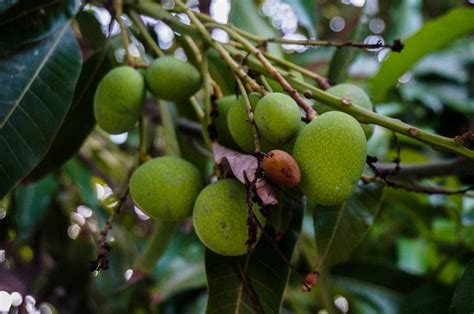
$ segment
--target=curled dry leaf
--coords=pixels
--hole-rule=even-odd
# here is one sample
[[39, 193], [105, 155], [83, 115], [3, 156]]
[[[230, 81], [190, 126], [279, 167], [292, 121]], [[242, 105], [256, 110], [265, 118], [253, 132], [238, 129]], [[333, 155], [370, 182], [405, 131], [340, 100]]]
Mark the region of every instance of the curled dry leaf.
[[[245, 184], [245, 178], [244, 171], [249, 181], [253, 181], [258, 167], [258, 161], [255, 156], [241, 153], [228, 148], [214, 142], [213, 145], [213, 153], [215, 162], [223, 167], [224, 173], [232, 172], [239, 181]], [[274, 205], [278, 203], [274, 190], [265, 178], [258, 178], [256, 184], [256, 191], [264, 205]]]

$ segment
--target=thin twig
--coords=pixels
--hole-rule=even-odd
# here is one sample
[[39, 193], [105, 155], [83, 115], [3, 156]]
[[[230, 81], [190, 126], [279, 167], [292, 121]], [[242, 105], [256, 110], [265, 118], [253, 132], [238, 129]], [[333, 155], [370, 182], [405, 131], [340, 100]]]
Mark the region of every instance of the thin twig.
[[128, 37], [128, 31], [124, 23], [122, 18], [123, 8], [123, 0], [114, 0], [114, 4], [115, 16], [118, 23], [120, 27], [121, 33], [120, 31], [123, 48], [125, 49], [125, 53], [127, 60], [127, 61], [130, 66], [134, 66], [135, 64], [134, 60], [129, 51], [129, 45], [130, 41]]
[[258, 131], [255, 123], [253, 110], [252, 109], [248, 95], [242, 82], [240, 78], [236, 77], [241, 96], [243, 97], [243, 101], [246, 107], [248, 118], [249, 123], [250, 123], [254, 140], [255, 150], [256, 153], [260, 152], [260, 143]]
[[112, 248], [107, 241], [107, 237], [109, 232], [112, 228], [113, 221], [120, 213], [127, 199], [129, 190], [128, 182], [125, 187], [120, 194], [118, 202], [114, 208], [112, 213], [107, 220], [104, 227], [100, 233], [100, 236], [98, 244], [98, 254], [96, 260], [92, 261], [91, 262], [89, 270], [92, 272], [93, 271], [107, 270], [109, 267], [109, 259], [108, 255]]
[[230, 36], [243, 45], [247, 51], [255, 55], [255, 56], [260, 62], [267, 71], [283, 88], [295, 101], [306, 113], [306, 120], [309, 121], [313, 120], [317, 115], [317, 113], [312, 106], [307, 103], [304, 99], [298, 92], [268, 60], [265, 56], [260, 49], [254, 46], [246, 39], [227, 25], [212, 23], [210, 27], [218, 27], [228, 32]]
[[217, 50], [221, 56], [235, 73], [247, 84], [251, 87], [251, 90], [264, 94], [266, 93], [265, 89], [254, 81], [235, 60], [233, 60], [223, 46], [217, 42], [213, 40], [210, 34], [199, 20], [195, 15], [193, 11], [191, 10], [184, 4], [181, 1], [177, 0], [176, 5], [182, 9], [188, 16], [199, 32], [204, 38], [210, 46]]
[[160, 49], [158, 45], [152, 37], [143, 23], [139, 16], [135, 11], [131, 10], [129, 12], [130, 19], [131, 18], [134, 23], [138, 28], [140, 32], [140, 35], [143, 37], [144, 41], [157, 57], [161, 57], [165, 56], [165, 53]]

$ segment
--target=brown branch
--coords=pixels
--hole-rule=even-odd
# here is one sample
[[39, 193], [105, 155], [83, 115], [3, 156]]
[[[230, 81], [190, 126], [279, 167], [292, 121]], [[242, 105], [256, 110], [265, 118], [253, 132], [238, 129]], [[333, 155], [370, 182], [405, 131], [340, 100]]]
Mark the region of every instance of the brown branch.
[[469, 191], [473, 189], [473, 187], [469, 186], [465, 188], [456, 190], [446, 189], [439, 187], [426, 186], [411, 182], [412, 183], [407, 183], [393, 180], [387, 177], [390, 175], [395, 176], [400, 172], [398, 171], [394, 173], [393, 168], [388, 168], [386, 172], [381, 172], [375, 165], [377, 158], [372, 156], [367, 156], [366, 164], [371, 168], [374, 173], [374, 177], [362, 176], [362, 180], [367, 183], [372, 182], [378, 182], [386, 185], [389, 187], [397, 189], [402, 189], [406, 191], [426, 194], [431, 195], [435, 194], [448, 195], [455, 195], [464, 194]]
[[404, 45], [400, 39], [394, 40], [393, 44], [385, 44], [380, 40], [374, 44], [370, 44], [358, 42], [350, 41], [342, 42], [334, 41], [314, 40], [310, 39], [306, 40], [297, 40], [280, 38], [272, 37], [273, 38], [264, 39], [263, 42], [269, 42], [287, 44], [303, 45], [308, 46], [312, 46], [335, 47], [339, 48], [346, 47], [350, 47], [364, 49], [373, 49], [388, 48], [395, 52], [400, 52], [404, 49]]
[[474, 160], [462, 158], [455, 158], [455, 159], [432, 161], [432, 162], [412, 164], [405, 164], [401, 163], [399, 166], [400, 170], [395, 174], [390, 173], [393, 168], [393, 163], [375, 163], [374, 165], [380, 173], [382, 173], [389, 177], [400, 179], [404, 179], [417, 178], [417, 179], [441, 176], [465, 176], [474, 175]]
[[107, 220], [104, 227], [100, 233], [100, 238], [98, 244], [98, 255], [95, 261], [91, 261], [89, 269], [91, 272], [94, 271], [107, 270], [109, 267], [109, 260], [108, 255], [112, 248], [107, 241], [107, 237], [109, 232], [112, 228], [112, 224], [115, 218], [120, 214], [121, 210], [127, 199], [129, 189], [127, 183], [127, 187], [122, 192], [119, 200], [112, 213]]

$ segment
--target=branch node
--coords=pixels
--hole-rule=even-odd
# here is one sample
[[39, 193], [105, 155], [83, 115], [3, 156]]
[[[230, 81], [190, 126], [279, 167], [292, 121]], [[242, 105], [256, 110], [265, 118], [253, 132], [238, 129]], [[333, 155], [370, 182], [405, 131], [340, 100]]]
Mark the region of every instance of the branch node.
[[412, 137], [418, 137], [418, 136], [420, 132], [417, 128], [409, 128], [408, 131], [408, 135], [410, 135]]

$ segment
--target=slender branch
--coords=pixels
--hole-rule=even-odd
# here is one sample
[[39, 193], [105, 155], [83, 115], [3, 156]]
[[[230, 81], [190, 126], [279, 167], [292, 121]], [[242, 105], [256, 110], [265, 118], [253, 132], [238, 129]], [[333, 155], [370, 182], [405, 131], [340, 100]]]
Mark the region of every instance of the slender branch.
[[374, 165], [380, 173], [387, 173], [387, 176], [399, 179], [407, 179], [414, 178], [418, 179], [425, 178], [443, 176], [463, 176], [474, 175], [474, 160], [462, 158], [457, 158], [455, 159], [443, 160], [414, 164], [400, 164], [400, 170], [395, 174], [391, 174], [390, 172], [393, 167], [393, 163], [375, 163]]
[[260, 151], [260, 143], [258, 131], [255, 122], [254, 118], [254, 114], [251, 106], [250, 101], [244, 86], [241, 80], [237, 77], [237, 81], [240, 92], [243, 98], [244, 103], [246, 107], [249, 122], [251, 126], [253, 136], [254, 140], [255, 150], [256, 153]]
[[91, 261], [89, 269], [91, 272], [94, 271], [107, 270], [109, 267], [109, 261], [108, 254], [112, 248], [107, 241], [107, 237], [109, 232], [112, 228], [113, 221], [120, 213], [127, 199], [129, 190], [128, 183], [128, 178], [127, 183], [121, 192], [118, 202], [114, 208], [112, 213], [107, 220], [104, 227], [100, 233], [100, 236], [98, 244], [98, 254], [96, 260]]
[[[474, 159], [474, 151], [464, 146], [454, 139], [434, 134], [428, 132], [398, 120], [375, 113], [349, 101], [330, 94], [307, 83], [296, 79], [288, 73], [282, 72], [282, 74], [298, 91], [303, 92], [306, 98], [312, 98], [335, 109], [342, 111], [354, 117], [364, 123], [369, 123], [376, 124], [396, 132], [410, 137], [424, 143], [429, 144], [432, 148], [455, 153], [469, 158]], [[246, 63], [249, 68], [261, 73], [268, 73], [267, 69], [261, 65], [259, 61], [255, 58], [249, 57]], [[240, 56], [241, 50], [227, 46], [230, 54], [236, 57]]]
[[[427, 132], [398, 120], [383, 116], [341, 99], [311, 85], [296, 79], [287, 73], [282, 72], [282, 76], [300, 92], [303, 92], [307, 98], [312, 98], [338, 110], [345, 112], [353, 116], [362, 122], [376, 124], [401, 134], [406, 135], [419, 141], [428, 144], [435, 149], [442, 150], [458, 154], [469, 158], [474, 159], [474, 151], [464, 146], [453, 139], [441, 136]], [[165, 10], [155, 3], [141, 2], [133, 6], [139, 12], [164, 21], [170, 24], [173, 29], [178, 32], [193, 36], [203, 37], [212, 47], [216, 48], [221, 56], [237, 74], [246, 85], [250, 85], [251, 90], [261, 91], [265, 95], [265, 89], [259, 85], [231, 58], [241, 56], [241, 51], [235, 48], [227, 46], [225, 49], [221, 44], [217, 43], [211, 38], [209, 33], [197, 18], [195, 13], [190, 10], [179, 1], [177, 1], [178, 7], [186, 12], [195, 25], [188, 25], [184, 24]], [[256, 58], [249, 57], [246, 64], [251, 69], [261, 73], [270, 73]]]
[[205, 26], [216, 28], [220, 28], [228, 32], [231, 37], [232, 37], [243, 45], [247, 51], [255, 55], [255, 56], [261, 63], [269, 74], [274, 77], [274, 79], [278, 81], [283, 88], [295, 101], [306, 113], [306, 117], [307, 121], [313, 120], [317, 115], [317, 114], [313, 107], [306, 102], [296, 89], [291, 86], [290, 84], [282, 75], [268, 60], [264, 55], [260, 49], [254, 46], [246, 39], [238, 33], [231, 28], [226, 25], [215, 23], [210, 23]]
[[380, 41], [374, 44], [370, 44], [351, 41], [342, 42], [334, 41], [313, 40], [313, 39], [302, 40], [288, 39], [273, 37], [271, 38], [263, 39], [263, 42], [271, 42], [285, 44], [290, 44], [310, 46], [314, 46], [335, 47], [339, 48], [342, 47], [350, 47], [364, 49], [370, 49], [389, 48], [395, 52], [401, 52], [404, 46], [400, 39], [396, 39], [392, 44], [386, 44]]
[[191, 96], [189, 100], [199, 120], [203, 120], [205, 117], [205, 113], [200, 106], [198, 101], [195, 96]]
[[251, 90], [256, 91], [264, 95], [266, 93], [265, 89], [255, 82], [243, 69], [235, 60], [231, 58], [227, 51], [226, 51], [222, 45], [213, 40], [210, 34], [204, 26], [190, 9], [180, 1], [176, 1], [177, 6], [183, 9], [183, 10], [188, 16], [199, 32], [209, 45], [218, 51], [222, 58], [227, 62], [230, 67], [243, 81], [250, 86]]
[[367, 183], [376, 182], [387, 185], [389, 187], [396, 189], [401, 189], [406, 191], [431, 195], [439, 194], [440, 195], [460, 195], [464, 194], [469, 191], [473, 190], [473, 186], [469, 186], [465, 188], [456, 190], [440, 188], [440, 187], [420, 185], [421, 184], [413, 183], [407, 184], [396, 181], [391, 180], [383, 177], [376, 176], [370, 177], [366, 176], [362, 176], [362, 180]]
[[116, 19], [119, 24], [121, 32], [120, 32], [122, 44], [125, 50], [125, 54], [127, 59], [128, 64], [132, 67], [135, 63], [129, 51], [129, 45], [130, 41], [128, 37], [128, 31], [124, 23], [122, 18], [123, 10], [123, 0], [114, 0], [114, 5], [115, 15]]
[[155, 41], [152, 37], [140, 18], [138, 14], [134, 11], [133, 10], [129, 10], [129, 15], [133, 22], [138, 28], [141, 35], [145, 43], [152, 50], [155, 55], [155, 56], [160, 57], [165, 56], [165, 54], [159, 47]]

